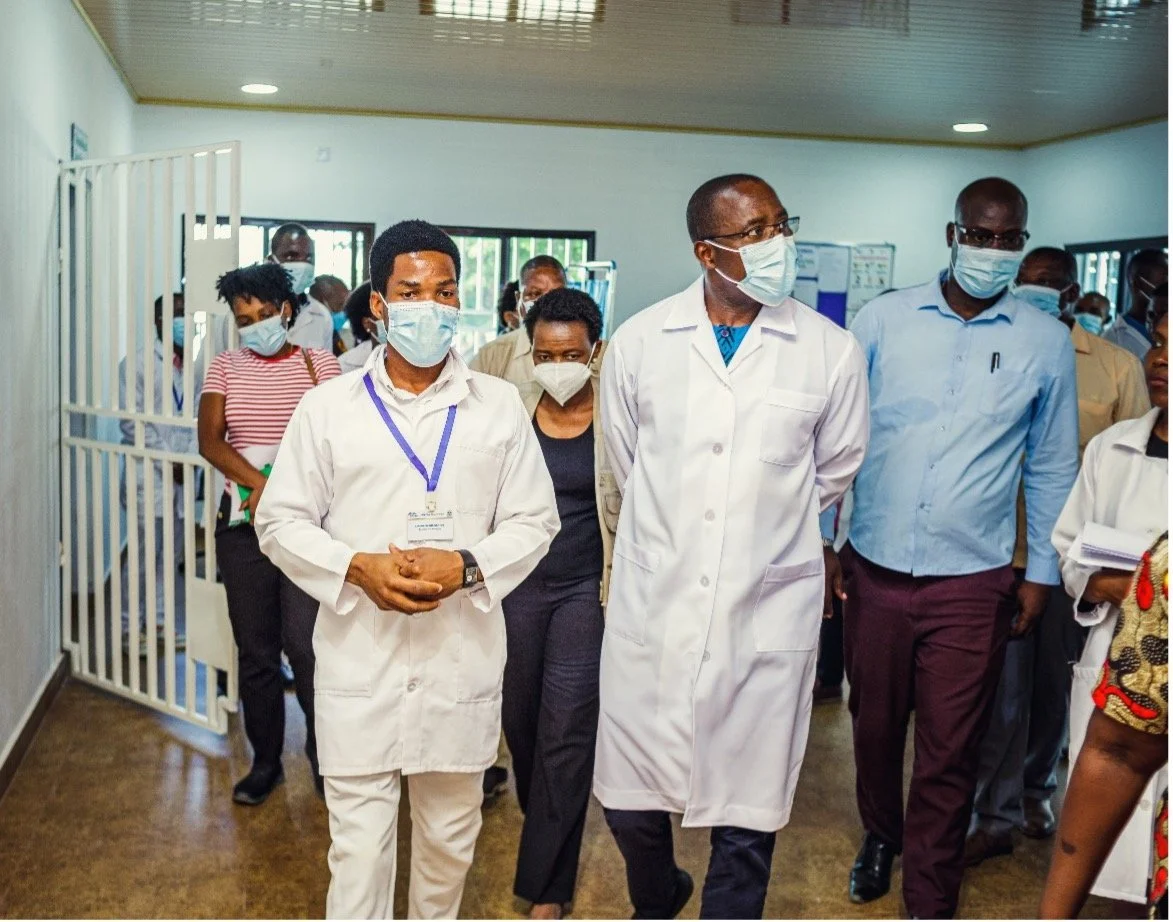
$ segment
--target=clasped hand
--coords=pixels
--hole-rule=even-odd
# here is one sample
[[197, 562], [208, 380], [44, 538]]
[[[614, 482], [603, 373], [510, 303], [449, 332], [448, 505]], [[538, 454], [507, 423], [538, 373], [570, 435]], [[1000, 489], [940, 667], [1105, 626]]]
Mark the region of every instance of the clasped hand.
[[345, 579], [360, 587], [381, 610], [417, 614], [436, 610], [440, 603], [463, 586], [463, 560], [459, 552], [423, 547], [404, 550], [390, 544], [387, 553], [375, 554], [358, 553], [353, 557]]

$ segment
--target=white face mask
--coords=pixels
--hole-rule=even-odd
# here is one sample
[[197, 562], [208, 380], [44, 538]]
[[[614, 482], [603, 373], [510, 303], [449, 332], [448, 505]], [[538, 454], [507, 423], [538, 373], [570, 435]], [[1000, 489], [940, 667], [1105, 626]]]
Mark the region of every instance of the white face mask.
[[734, 249], [710, 241], [705, 241], [719, 249], [740, 254], [747, 275], [740, 281], [733, 280], [717, 269], [719, 275], [736, 286], [751, 299], [765, 306], [779, 306], [792, 294], [795, 285], [797, 270], [797, 251], [793, 235], [779, 234], [771, 238]]
[[290, 274], [292, 287], [295, 293], [301, 293], [306, 291], [314, 281], [314, 263], [305, 261], [292, 261], [278, 264]]
[[992, 248], [974, 247], [955, 242], [952, 261], [952, 275], [962, 289], [972, 297], [979, 299], [989, 299], [1005, 290], [1015, 279], [1024, 256], [1024, 251], [1009, 251]]
[[537, 382], [553, 399], [563, 406], [586, 386], [591, 376], [591, 370], [589, 364], [570, 361], [538, 363], [534, 367], [534, 375]]

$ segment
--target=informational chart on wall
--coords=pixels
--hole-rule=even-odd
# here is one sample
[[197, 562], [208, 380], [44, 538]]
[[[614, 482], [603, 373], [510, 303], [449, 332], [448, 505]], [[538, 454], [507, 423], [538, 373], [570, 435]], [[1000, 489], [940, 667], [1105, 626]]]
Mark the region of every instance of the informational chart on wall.
[[805, 242], [797, 245], [798, 263], [794, 297], [841, 325], [846, 327], [864, 304], [892, 286], [895, 246], [890, 244], [834, 244]]

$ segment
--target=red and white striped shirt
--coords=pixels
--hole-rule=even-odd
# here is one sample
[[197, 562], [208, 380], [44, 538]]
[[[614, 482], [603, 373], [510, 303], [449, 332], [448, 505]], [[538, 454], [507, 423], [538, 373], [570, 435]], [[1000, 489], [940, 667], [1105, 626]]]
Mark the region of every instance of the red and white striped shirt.
[[[301, 347], [282, 357], [263, 357], [246, 348], [221, 352], [214, 357], [205, 377], [203, 393], [217, 393], [225, 395], [226, 441], [238, 451], [249, 447], [278, 446], [290, 419], [302, 397], [313, 385]], [[341, 374], [336, 357], [324, 350], [309, 348], [308, 353], [320, 383]]]

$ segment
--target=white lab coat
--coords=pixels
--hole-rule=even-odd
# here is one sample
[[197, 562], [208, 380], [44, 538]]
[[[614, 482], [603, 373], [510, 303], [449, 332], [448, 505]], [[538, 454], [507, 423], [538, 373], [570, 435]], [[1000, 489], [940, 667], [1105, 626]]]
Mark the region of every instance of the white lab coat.
[[301, 305], [296, 318], [288, 333], [288, 341], [304, 348], [315, 348], [322, 349], [333, 354], [333, 338], [334, 332], [332, 314], [326, 306], [317, 300], [307, 295], [307, 303]]
[[[1145, 456], [1146, 446], [1159, 411], [1155, 408], [1141, 418], [1118, 423], [1094, 438], [1087, 446], [1080, 475], [1055, 526], [1051, 540], [1059, 554], [1063, 583], [1078, 604], [1094, 571], [1081, 566], [1069, 556], [1076, 537], [1086, 523], [1092, 522], [1154, 539], [1168, 529], [1168, 461]], [[1150, 872], [1154, 811], [1166, 774], [1163, 769], [1150, 785], [1100, 873], [1092, 892], [1099, 896], [1141, 902], [1147, 901], [1146, 882]], [[1070, 761], [1073, 766], [1084, 739], [1093, 710], [1092, 691], [1097, 687], [1120, 610], [1104, 602], [1089, 613], [1075, 612], [1075, 619], [1091, 629], [1079, 663], [1074, 668], [1070, 715]]]
[[363, 368], [372, 352], [375, 345], [374, 340], [365, 340], [338, 356], [338, 362], [343, 373]]
[[470, 371], [454, 350], [439, 380], [418, 397], [393, 389], [383, 364], [384, 347], [378, 347], [366, 364], [385, 406], [425, 466], [431, 471], [450, 404], [459, 408], [436, 496], [439, 511], [455, 511], [455, 539], [447, 547], [470, 550], [484, 573], [484, 583], [473, 591], [458, 591], [433, 612], [416, 616], [380, 611], [359, 588], [343, 580], [355, 552], [385, 552], [389, 543], [407, 548], [406, 513], [424, 510], [425, 484], [396, 443], [370, 399], [360, 374], [342, 375], [308, 392], [290, 420], [256, 517], [260, 548], [291, 580], [321, 603], [314, 632], [316, 725], [321, 773], [328, 776], [481, 771], [495, 762], [500, 732], [502, 679], [506, 653], [501, 599], [525, 578], [545, 554], [559, 527], [553, 486], [532, 426], [514, 386]]
[[869, 426], [865, 359], [852, 335], [791, 298], [778, 308], [763, 308], [726, 369], [704, 306], [701, 281], [633, 317], [616, 333], [605, 356], [601, 385], [607, 451], [623, 493], [601, 665], [601, 707], [594, 791], [606, 808], [682, 812], [684, 826], [732, 825], [767, 832], [787, 824], [806, 744], [824, 592], [823, 561], [818, 515], [844, 493], [864, 458]]

